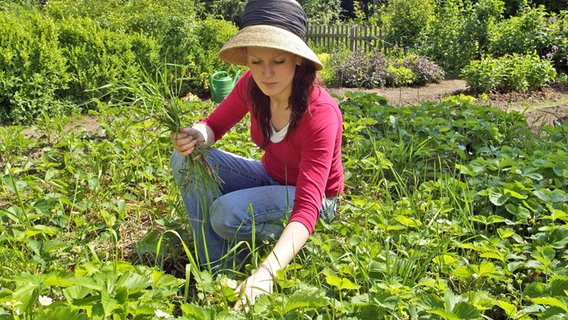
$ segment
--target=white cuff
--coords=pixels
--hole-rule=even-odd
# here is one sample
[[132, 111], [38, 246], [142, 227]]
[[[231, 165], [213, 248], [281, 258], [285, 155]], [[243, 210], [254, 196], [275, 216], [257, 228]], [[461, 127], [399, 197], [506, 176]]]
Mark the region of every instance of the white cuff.
[[206, 147], [214, 143], [214, 135], [212, 131], [206, 124], [202, 123], [197, 123], [192, 127], [196, 130], [200, 132], [203, 137], [204, 141], [202, 143], [202, 147]]

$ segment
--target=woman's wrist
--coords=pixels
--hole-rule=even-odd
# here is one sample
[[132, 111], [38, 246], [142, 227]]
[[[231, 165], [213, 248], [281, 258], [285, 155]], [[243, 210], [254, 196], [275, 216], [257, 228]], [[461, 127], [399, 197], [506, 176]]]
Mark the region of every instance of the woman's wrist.
[[260, 264], [256, 272], [258, 273], [259, 272], [265, 273], [267, 275], [273, 280], [274, 278], [274, 273], [270, 267], [267, 264], [263, 263], [261, 264]]

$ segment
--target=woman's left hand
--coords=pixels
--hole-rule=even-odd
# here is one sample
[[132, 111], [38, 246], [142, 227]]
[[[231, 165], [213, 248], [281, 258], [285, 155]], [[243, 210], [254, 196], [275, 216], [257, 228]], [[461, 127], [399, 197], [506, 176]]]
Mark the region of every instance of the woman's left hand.
[[243, 310], [248, 311], [249, 307], [255, 304], [256, 299], [259, 295], [272, 293], [274, 284], [272, 275], [266, 270], [260, 267], [254, 274], [249, 277], [242, 283], [237, 287], [235, 291], [239, 294], [240, 298], [236, 303], [234, 307], [235, 310]]

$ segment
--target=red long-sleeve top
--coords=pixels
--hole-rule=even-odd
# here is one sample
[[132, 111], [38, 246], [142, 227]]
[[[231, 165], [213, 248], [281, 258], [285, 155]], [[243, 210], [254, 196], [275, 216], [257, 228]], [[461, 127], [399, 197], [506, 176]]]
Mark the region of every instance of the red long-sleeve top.
[[[344, 185], [343, 167], [341, 160], [342, 128], [342, 116], [336, 101], [321, 87], [315, 86], [310, 96], [309, 110], [305, 113], [299, 125], [292, 135], [277, 143], [270, 141], [264, 146], [264, 152], [261, 160], [268, 174], [283, 185], [296, 185], [296, 190], [294, 203], [289, 221], [296, 221], [302, 223], [312, 234], [321, 209], [323, 197], [336, 197], [343, 191]], [[237, 82], [233, 90], [203, 122], [211, 128], [217, 141], [247, 114], [253, 109], [247, 98], [247, 87], [252, 74], [248, 70]], [[252, 141], [260, 148], [265, 140], [258, 124], [255, 118], [250, 116], [250, 130]]]

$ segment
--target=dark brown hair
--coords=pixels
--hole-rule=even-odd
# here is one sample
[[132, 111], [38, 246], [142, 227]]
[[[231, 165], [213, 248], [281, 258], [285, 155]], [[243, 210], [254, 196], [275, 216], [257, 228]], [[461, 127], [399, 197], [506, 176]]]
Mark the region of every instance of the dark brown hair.
[[[285, 138], [288, 138], [297, 128], [301, 120], [308, 108], [310, 95], [314, 86], [319, 83], [316, 72], [316, 67], [314, 63], [305, 59], [302, 63], [296, 67], [295, 73], [292, 82], [292, 90], [289, 99], [289, 105], [291, 109], [291, 117], [287, 133]], [[251, 76], [248, 88], [248, 96], [252, 104], [252, 115], [257, 121], [264, 136], [263, 147], [268, 143], [272, 133], [270, 119], [271, 119], [270, 98], [263, 93]]]

